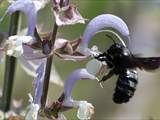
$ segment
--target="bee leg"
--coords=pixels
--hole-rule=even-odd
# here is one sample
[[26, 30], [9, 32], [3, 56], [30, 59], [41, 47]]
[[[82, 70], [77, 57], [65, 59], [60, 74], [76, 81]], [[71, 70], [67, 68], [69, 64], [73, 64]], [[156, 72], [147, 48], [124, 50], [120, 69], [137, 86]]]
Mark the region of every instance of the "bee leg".
[[103, 78], [98, 82], [102, 82], [103, 80], [103, 82], [112, 77], [115, 73], [115, 69], [112, 69], [107, 75], [103, 76]]

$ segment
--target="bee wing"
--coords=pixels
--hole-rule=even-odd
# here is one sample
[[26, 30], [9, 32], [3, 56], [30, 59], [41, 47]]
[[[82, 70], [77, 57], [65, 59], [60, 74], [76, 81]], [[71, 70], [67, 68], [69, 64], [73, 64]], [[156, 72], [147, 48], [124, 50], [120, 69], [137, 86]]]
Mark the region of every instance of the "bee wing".
[[133, 64], [135, 64], [135, 66], [141, 69], [148, 70], [155, 70], [159, 68], [160, 66], [160, 57], [135, 57]]

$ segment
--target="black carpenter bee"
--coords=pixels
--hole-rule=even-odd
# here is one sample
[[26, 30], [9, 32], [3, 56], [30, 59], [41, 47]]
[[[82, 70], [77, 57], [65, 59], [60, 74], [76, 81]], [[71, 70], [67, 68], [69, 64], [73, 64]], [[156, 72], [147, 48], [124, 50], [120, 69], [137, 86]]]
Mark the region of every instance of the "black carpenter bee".
[[103, 76], [102, 80], [99, 82], [105, 81], [111, 77], [115, 74], [118, 75], [118, 79], [116, 85], [115, 92], [113, 96], [113, 101], [118, 104], [125, 103], [129, 101], [131, 97], [133, 97], [138, 81], [138, 77], [137, 70], [135, 69], [139, 68], [141, 70], [154, 70], [160, 67], [160, 57], [136, 57], [136, 55], [133, 55], [130, 51], [125, 45], [119, 43], [115, 43], [114, 41], [114, 43], [106, 52], [102, 53], [95, 57], [98, 60], [102, 62], [105, 62], [108, 66], [111, 69], [107, 75]]

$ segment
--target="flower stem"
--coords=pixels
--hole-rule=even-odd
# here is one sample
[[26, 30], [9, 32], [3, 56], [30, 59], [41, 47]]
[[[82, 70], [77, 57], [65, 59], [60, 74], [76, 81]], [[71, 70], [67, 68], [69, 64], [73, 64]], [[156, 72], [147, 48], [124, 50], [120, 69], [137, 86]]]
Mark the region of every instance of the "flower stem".
[[[2, 108], [4, 112], [7, 112], [10, 108], [11, 99], [12, 93], [13, 84], [15, 71], [16, 63], [16, 58], [15, 58], [11, 56], [6, 56], [5, 71], [4, 79], [3, 90], [2, 104]], [[19, 12], [15, 12], [15, 13], [11, 15], [9, 29], [9, 36], [14, 35], [17, 33], [18, 27]]]
[[[48, 90], [49, 86], [50, 75], [51, 69], [52, 64], [53, 56], [49, 56], [47, 59], [45, 73], [44, 82], [43, 86], [43, 90], [41, 100], [41, 107], [42, 109], [45, 108], [47, 97]], [[52, 45], [54, 46], [55, 41], [58, 28], [58, 26], [56, 24], [55, 22], [53, 31], [52, 36]]]
[[[49, 85], [50, 76], [52, 63], [53, 57], [54, 56], [49, 56], [47, 59], [45, 73], [44, 82], [43, 86], [43, 90], [41, 100], [41, 108], [44, 109], [46, 104], [47, 97]], [[55, 43], [57, 31], [58, 31], [58, 27], [56, 23], [55, 21], [52, 34], [51, 43], [52, 41], [52, 50], [53, 48]], [[61, 8], [63, 4], [63, 0], [60, 0], [60, 6]], [[53, 4], [54, 2], [54, 0], [53, 0]]]

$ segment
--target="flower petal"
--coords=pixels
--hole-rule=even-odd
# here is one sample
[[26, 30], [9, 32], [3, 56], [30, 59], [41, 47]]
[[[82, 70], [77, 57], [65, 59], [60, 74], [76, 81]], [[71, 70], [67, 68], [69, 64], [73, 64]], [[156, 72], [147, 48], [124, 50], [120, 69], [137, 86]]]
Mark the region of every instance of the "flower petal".
[[79, 108], [77, 113], [77, 117], [81, 120], [86, 120], [91, 119], [91, 118], [94, 113], [94, 106], [90, 103], [89, 103], [86, 101], [79, 101]]
[[[103, 30], [101, 29], [107, 29], [111, 28], [114, 29], [119, 32], [122, 36], [123, 39], [124, 37], [125, 42], [128, 43], [129, 41], [129, 31], [127, 26], [125, 22], [120, 18], [114, 15], [110, 14], [104, 14], [100, 15], [92, 19], [87, 26], [84, 32], [81, 44], [79, 48], [79, 51], [85, 54], [92, 54], [90, 48], [89, 50], [88, 45], [93, 36], [97, 33], [101, 31]], [[123, 42], [122, 40], [121, 42]]]
[[25, 120], [37, 120], [38, 118], [38, 112], [40, 108], [41, 107], [37, 104], [35, 104], [33, 103], [33, 99], [30, 93], [29, 96], [30, 98], [29, 99], [30, 103], [29, 110], [26, 115], [25, 118]]
[[74, 105], [73, 106], [73, 101], [71, 96], [73, 87], [74, 87], [75, 83], [79, 80], [86, 79], [95, 80], [96, 78], [95, 76], [87, 72], [87, 70], [83, 68], [84, 69], [78, 69], [72, 72], [67, 79], [65, 83], [64, 90], [65, 100], [64, 98], [63, 105], [66, 106], [73, 107]]
[[70, 6], [66, 6], [61, 8], [59, 6], [55, 6], [54, 9], [54, 13], [56, 21], [56, 24], [59, 26], [67, 25], [71, 25], [75, 24], [80, 23], [84, 24], [85, 23], [85, 19], [81, 16], [77, 9], [74, 5], [68, 5]]
[[31, 46], [24, 44], [23, 44], [22, 48], [23, 46], [23, 56], [26, 60], [30, 60], [39, 59], [45, 58], [48, 56], [44, 54], [43, 55], [42, 50], [38, 50], [31, 48]]
[[95, 59], [92, 59], [94, 60], [90, 60], [86, 65], [86, 68], [88, 72], [89, 73], [93, 75], [96, 75], [100, 70], [102, 66], [102, 63], [99, 61]]
[[4, 47], [4, 51], [5, 51], [7, 55], [17, 57], [21, 56], [23, 53], [23, 48], [22, 44], [25, 43], [29, 44], [33, 42], [31, 41], [34, 41], [32, 37], [30, 36], [23, 36], [13, 35], [15, 36], [11, 36], [8, 38], [9, 39], [5, 41]]
[[36, 23], [36, 19], [37, 13], [36, 8], [32, 0], [17, 0], [17, 1], [13, 3], [8, 7], [7, 12], [7, 13], [11, 14], [17, 11], [19, 11], [24, 12], [27, 17], [28, 21], [28, 31], [27, 35], [29, 35], [33, 36], [34, 31]]
[[40, 102], [41, 98], [43, 89], [43, 83], [45, 72], [45, 64], [43, 61], [37, 69], [36, 74], [37, 72], [37, 77], [35, 78], [34, 85], [35, 92], [34, 99], [34, 104], [39, 104], [37, 105], [41, 106], [41, 100]]
[[48, 4], [48, 0], [18, 0], [14, 2], [8, 7], [7, 12], [7, 13], [11, 14], [17, 11], [19, 11], [24, 12], [27, 18], [28, 24], [28, 30], [27, 35], [33, 36], [36, 24], [37, 14], [38, 10], [42, 8], [46, 5], [47, 2]]

